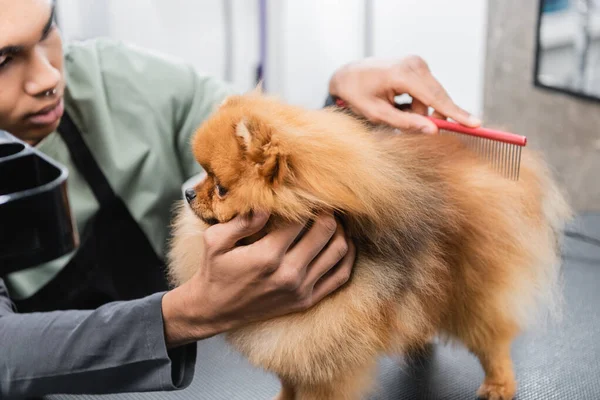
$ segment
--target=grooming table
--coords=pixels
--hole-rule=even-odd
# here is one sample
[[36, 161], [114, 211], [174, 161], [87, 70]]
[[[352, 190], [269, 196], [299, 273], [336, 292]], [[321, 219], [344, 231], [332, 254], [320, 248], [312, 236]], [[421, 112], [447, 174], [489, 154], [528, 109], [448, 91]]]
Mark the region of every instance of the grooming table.
[[[600, 399], [600, 247], [577, 238], [567, 237], [564, 255], [565, 304], [563, 321], [559, 324], [551, 324], [543, 331], [533, 331], [519, 338], [512, 348], [519, 388], [517, 400], [574, 399]], [[476, 398], [475, 393], [484, 376], [478, 360], [464, 349], [434, 345], [430, 355], [417, 361], [408, 362], [400, 358], [381, 359], [377, 391], [369, 398], [373, 400], [402, 399], [410, 400], [431, 399], [459, 400]], [[187, 390], [171, 393], [128, 394], [105, 396], [50, 396], [46, 400], [227, 400], [271, 399], [279, 392], [279, 382], [275, 377], [253, 368], [240, 356], [229, 348], [220, 336], [199, 343], [195, 380]], [[600, 239], [600, 214], [581, 215], [571, 227], [573, 231]]]

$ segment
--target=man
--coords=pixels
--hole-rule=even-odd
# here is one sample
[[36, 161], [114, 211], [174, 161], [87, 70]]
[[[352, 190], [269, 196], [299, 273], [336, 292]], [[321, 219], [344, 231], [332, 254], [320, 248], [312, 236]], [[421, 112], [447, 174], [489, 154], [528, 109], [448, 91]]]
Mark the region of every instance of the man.
[[[0, 398], [32, 397], [51, 393], [97, 393], [184, 389], [192, 380], [196, 358], [195, 342], [255, 320], [270, 318], [310, 307], [347, 282], [356, 253], [332, 215], [322, 215], [296, 245], [290, 246], [303, 229], [303, 224], [290, 225], [272, 233], [251, 246], [235, 246], [237, 241], [262, 229], [269, 215], [235, 219], [207, 230], [207, 256], [197, 275], [185, 285], [170, 291], [164, 280], [164, 257], [172, 206], [181, 196], [181, 183], [201, 171], [190, 152], [189, 141], [195, 129], [232, 90], [223, 82], [199, 74], [186, 65], [121, 44], [103, 40], [64, 47], [54, 21], [52, 0], [0, 0], [0, 126], [68, 167], [70, 173], [68, 193], [82, 241], [78, 250], [57, 260], [0, 278]], [[479, 123], [454, 104], [418, 57], [387, 64], [370, 61], [348, 65], [337, 72], [331, 80], [330, 93], [343, 99], [355, 112], [379, 123], [387, 123], [402, 129], [436, 133], [436, 127], [423, 117], [430, 105], [440, 114], [474, 127]], [[400, 112], [391, 105], [394, 94], [409, 93], [414, 97], [411, 112]]]

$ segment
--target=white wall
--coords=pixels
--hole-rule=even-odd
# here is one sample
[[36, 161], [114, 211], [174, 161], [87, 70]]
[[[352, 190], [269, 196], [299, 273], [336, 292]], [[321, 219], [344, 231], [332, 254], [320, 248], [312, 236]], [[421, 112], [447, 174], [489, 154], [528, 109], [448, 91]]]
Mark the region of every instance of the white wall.
[[376, 0], [374, 4], [375, 32], [375, 43], [374, 47], [375, 57], [397, 57], [409, 54], [419, 54], [427, 61], [433, 73], [447, 90], [456, 103], [479, 116], [482, 111], [483, 83], [486, 38], [487, 32], [487, 0], [462, 0], [458, 1], [442, 0]]
[[[58, 0], [59, 22], [66, 40], [80, 40], [100, 36], [106, 36], [119, 39], [185, 59], [201, 70], [225, 80], [225, 64], [226, 60], [224, 6], [226, 1], [216, 0], [85, 0]], [[258, 61], [258, 2], [246, 0], [229, 0], [233, 11], [232, 20], [234, 26], [232, 30], [234, 47], [232, 63], [232, 80], [242, 91], [253, 86], [256, 65]]]
[[[272, 68], [268, 70], [270, 74], [277, 68], [277, 77], [272, 81], [271, 89], [293, 103], [309, 107], [317, 108], [322, 106], [327, 95], [327, 86], [332, 73], [343, 64], [363, 57], [363, 46], [364, 30], [362, 14], [364, 7], [363, 0], [275, 0], [277, 12], [273, 12], [274, 31], [270, 37], [270, 45]], [[279, 21], [274, 19], [277, 14]]]
[[[61, 20], [67, 39], [109, 35], [187, 59], [200, 69], [225, 79], [224, 1], [231, 1], [233, 12], [233, 61], [232, 80], [243, 91], [254, 86], [254, 76], [258, 58], [258, 0], [85, 0], [58, 0]], [[479, 115], [482, 109], [484, 47], [486, 31], [486, 0], [371, 0], [373, 5], [373, 55], [377, 57], [398, 58], [411, 54], [419, 54], [426, 59], [434, 73], [458, 104]], [[330, 76], [340, 65], [364, 57], [364, 20], [365, 0], [269, 0], [268, 61], [266, 68], [266, 86], [268, 91], [275, 93], [292, 103], [314, 108], [322, 106]]]

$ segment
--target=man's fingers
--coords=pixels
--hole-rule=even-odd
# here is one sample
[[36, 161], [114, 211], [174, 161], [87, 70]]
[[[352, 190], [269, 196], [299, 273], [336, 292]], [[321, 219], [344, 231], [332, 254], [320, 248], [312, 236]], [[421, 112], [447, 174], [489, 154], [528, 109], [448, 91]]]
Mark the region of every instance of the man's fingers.
[[447, 118], [447, 117], [436, 110], [435, 109], [431, 116], [434, 118], [444, 120], [448, 119]]
[[436, 100], [430, 104], [435, 109], [440, 110], [441, 113], [447, 116], [457, 122], [464, 125], [475, 128], [481, 125], [481, 121], [477, 117], [473, 116], [466, 111], [457, 106], [449, 99]]
[[269, 218], [269, 213], [257, 212], [250, 215], [243, 216], [239, 215], [226, 223], [214, 225], [207, 229], [204, 233], [204, 239], [208, 247], [217, 252], [222, 252], [227, 251], [233, 248], [239, 240], [246, 238], [260, 231], [266, 224]]
[[327, 273], [337, 265], [347, 254], [349, 247], [344, 232], [342, 224], [338, 223], [336, 231], [334, 235], [325, 248], [317, 256], [308, 267], [308, 269], [305, 280], [305, 285], [312, 287]]
[[425, 104], [419, 100], [413, 97], [411, 107], [412, 112], [420, 115], [427, 116], [429, 111], [429, 107]]
[[286, 255], [286, 261], [297, 267], [304, 267], [309, 265], [329, 243], [336, 231], [338, 224], [331, 213], [322, 213], [315, 221], [311, 227], [292, 249]]
[[439, 111], [442, 114], [466, 126], [477, 127], [482, 123], [477, 118], [455, 104], [439, 81], [433, 76], [426, 63], [418, 57], [410, 57], [401, 64], [401, 68], [394, 79], [395, 85], [395, 90], [399, 93], [408, 93], [413, 99], [417, 99], [427, 106]]
[[303, 223], [290, 223], [277, 227], [277, 228], [255, 243], [256, 247], [260, 247], [266, 252], [279, 255], [277, 256], [282, 258], [301, 233], [305, 226]]
[[348, 251], [345, 256], [336, 267], [323, 277], [314, 287], [312, 298], [312, 303], [315, 304], [341, 287], [349, 280], [354, 263], [356, 259], [356, 250], [354, 244], [350, 241], [348, 244]]
[[432, 75], [429, 75], [422, 86], [421, 93], [414, 95], [417, 97], [429, 106], [438, 111], [442, 114], [466, 126], [475, 127], [479, 126], [481, 122], [477, 118], [455, 104], [449, 96], [445, 89], [441, 85]]
[[369, 109], [365, 110], [365, 115], [368, 119], [377, 124], [382, 123], [399, 129], [404, 131], [415, 132], [420, 132], [430, 134], [434, 134], [438, 132], [438, 130], [435, 124], [427, 118], [419, 114], [406, 112], [401, 111], [384, 100], [380, 99], [371, 104]]

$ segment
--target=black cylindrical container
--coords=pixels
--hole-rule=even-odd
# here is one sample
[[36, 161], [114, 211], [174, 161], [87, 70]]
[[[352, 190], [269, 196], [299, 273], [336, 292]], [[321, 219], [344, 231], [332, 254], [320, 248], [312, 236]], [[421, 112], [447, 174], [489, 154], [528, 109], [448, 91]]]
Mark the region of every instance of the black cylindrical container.
[[80, 243], [67, 195], [67, 187], [68, 169], [25, 143], [18, 140], [8, 133], [0, 131], [0, 277], [12, 272], [28, 268], [57, 258], [75, 249]]

